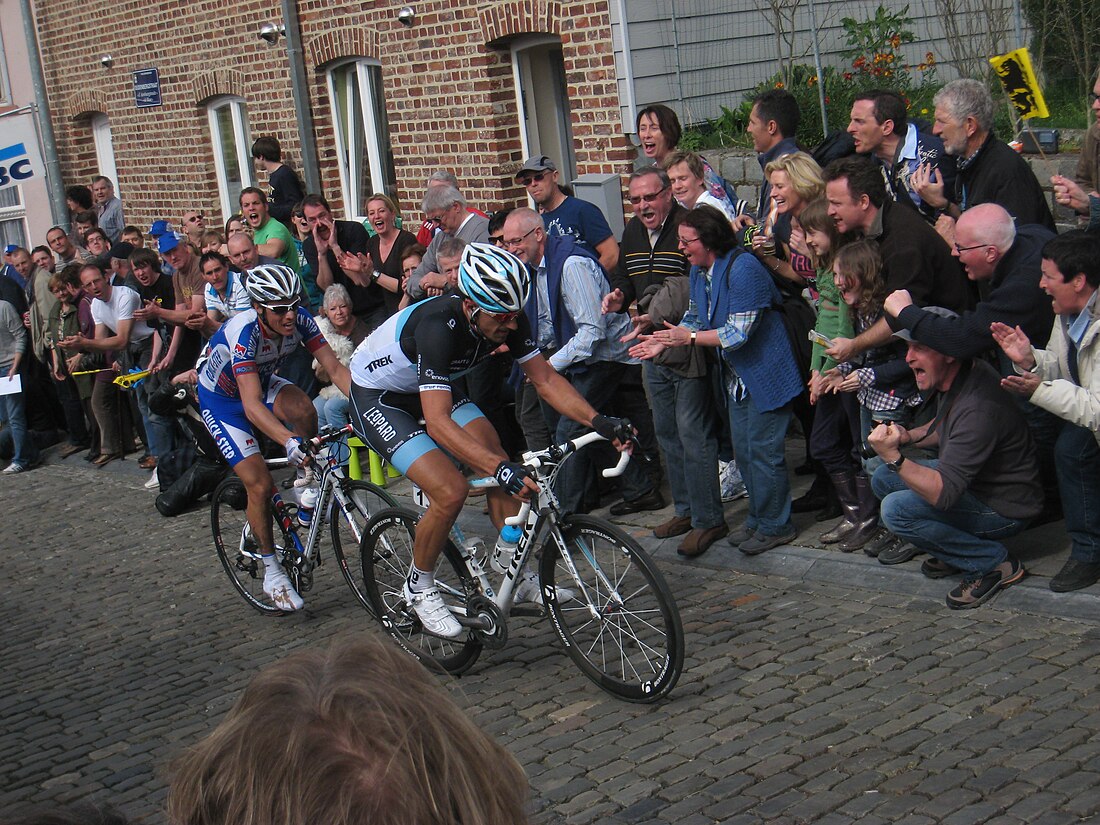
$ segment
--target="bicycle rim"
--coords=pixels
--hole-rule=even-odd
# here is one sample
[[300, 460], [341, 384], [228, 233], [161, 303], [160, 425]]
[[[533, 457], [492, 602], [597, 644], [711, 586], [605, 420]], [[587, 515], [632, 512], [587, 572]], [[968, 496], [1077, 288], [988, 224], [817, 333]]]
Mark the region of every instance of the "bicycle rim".
[[383, 509], [396, 506], [395, 501], [382, 488], [364, 481], [346, 480], [344, 490], [349, 502], [346, 509], [341, 507], [333, 493], [330, 522], [330, 537], [335, 558], [347, 583], [359, 602], [374, 616], [374, 606], [367, 594], [363, 577], [363, 567], [360, 557], [360, 544], [371, 516]]
[[[281, 615], [285, 612], [277, 607], [263, 590], [265, 566], [259, 554], [259, 547], [252, 536], [246, 514], [247, 494], [240, 480], [231, 476], [220, 483], [211, 497], [211, 527], [218, 556], [226, 573], [237, 592], [255, 609], [267, 615]], [[285, 542], [281, 528], [273, 519], [273, 527], [276, 543]]]
[[[585, 516], [573, 516], [560, 528], [568, 556], [563, 556], [553, 533], [544, 545], [540, 571], [544, 598], [552, 622], [570, 657], [586, 676], [611, 695], [628, 701], [646, 703], [660, 700], [673, 689], [682, 671], [684, 654], [683, 633], [679, 612], [668, 586], [652, 561], [635, 541], [605, 521]], [[566, 587], [574, 594], [570, 601], [559, 601], [556, 594]], [[570, 569], [570, 560], [577, 576]]]
[[[412, 564], [416, 514], [404, 508], [389, 508], [380, 511], [371, 518], [364, 535], [360, 553], [366, 594], [372, 602], [376, 618], [401, 647], [427, 665], [457, 675], [467, 670], [477, 658], [482, 646], [469, 632], [456, 640], [443, 639], [424, 633], [420, 623], [403, 596], [403, 585]], [[467, 575], [459, 553], [449, 540], [435, 570], [436, 583], [448, 604], [464, 604], [466, 589], [464, 582]]]

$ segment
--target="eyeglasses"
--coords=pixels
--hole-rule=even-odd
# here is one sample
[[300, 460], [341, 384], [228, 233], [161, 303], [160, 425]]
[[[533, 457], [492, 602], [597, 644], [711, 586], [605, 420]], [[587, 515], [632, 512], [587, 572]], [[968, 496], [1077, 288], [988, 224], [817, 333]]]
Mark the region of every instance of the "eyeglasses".
[[960, 255], [964, 252], [980, 248], [984, 248], [990, 246], [990, 244], [981, 244], [961, 247], [955, 242], [954, 247], [956, 254]]
[[521, 237], [510, 239], [504, 241], [505, 245], [510, 248], [514, 248], [520, 246], [526, 238], [542, 227], [535, 226]]
[[504, 239], [503, 235], [494, 236], [490, 235], [488, 238], [488, 242], [494, 245], [500, 246], [504, 243]]
[[296, 313], [301, 303], [300, 299], [288, 304], [270, 305], [264, 304], [264, 308], [278, 315], [284, 315], [291, 312]]
[[204, 220], [204, 215], [200, 213], [187, 218], [187, 222], [198, 222]]
[[520, 184], [526, 187], [530, 185], [534, 182], [541, 182], [549, 172], [544, 171], [542, 172], [534, 173], [521, 179]]
[[701, 240], [699, 237], [686, 239], [678, 236], [678, 246], [683, 247], [687, 247], [696, 242]]
[[499, 323], [504, 324], [508, 323], [517, 318], [521, 313], [521, 311], [510, 312], [506, 313], [491, 313], [486, 311], [485, 314]]
[[648, 204], [653, 202], [669, 188], [665, 185], [655, 193], [632, 197], [629, 198], [629, 202], [633, 205], [637, 205], [643, 201]]
[[1100, 99], [1100, 95], [1098, 95], [1094, 92], [1090, 92], [1088, 95], [1089, 104], [1091, 105], [1096, 103]]

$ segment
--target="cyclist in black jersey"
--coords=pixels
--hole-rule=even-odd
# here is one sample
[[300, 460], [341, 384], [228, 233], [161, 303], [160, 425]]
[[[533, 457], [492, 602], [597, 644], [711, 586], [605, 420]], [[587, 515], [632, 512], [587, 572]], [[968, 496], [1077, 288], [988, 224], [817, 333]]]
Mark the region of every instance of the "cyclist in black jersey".
[[464, 249], [458, 279], [459, 294], [433, 298], [398, 312], [371, 334], [352, 359], [352, 422], [361, 437], [425, 492], [430, 503], [416, 530], [413, 565], [405, 585], [405, 595], [428, 632], [453, 639], [463, 632], [434, 585], [434, 568], [468, 492], [467, 482], [451, 460], [452, 456], [478, 473], [495, 476], [501, 487], [488, 491], [489, 514], [497, 530], [537, 488], [524, 467], [509, 460], [493, 427], [479, 410], [451, 381], [505, 343], [540, 396], [560, 413], [599, 432], [624, 450], [630, 430], [621, 420], [602, 416], [547, 362], [536, 346], [524, 308], [530, 291], [530, 275], [525, 265], [509, 253], [490, 245], [474, 243]]

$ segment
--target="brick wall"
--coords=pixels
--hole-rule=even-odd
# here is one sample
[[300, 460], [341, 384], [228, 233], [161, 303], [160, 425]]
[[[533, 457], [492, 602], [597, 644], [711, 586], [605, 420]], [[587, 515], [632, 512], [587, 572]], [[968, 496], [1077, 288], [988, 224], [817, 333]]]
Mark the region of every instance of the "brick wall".
[[[510, 179], [523, 158], [508, 42], [527, 33], [554, 34], [562, 40], [578, 173], [628, 173], [635, 152], [621, 131], [607, 3], [559, 0], [450, 1], [416, 2], [416, 24], [408, 28], [397, 22], [397, 3], [299, 0], [301, 32], [323, 190], [339, 212], [342, 208], [332, 110], [325, 69], [353, 57], [380, 61], [400, 204], [415, 221], [425, 177], [438, 167], [454, 168], [470, 201], [487, 209], [521, 201], [523, 193]], [[178, 219], [184, 208], [199, 207], [216, 216], [221, 212], [205, 105], [213, 95], [234, 94], [246, 100], [252, 138], [268, 133], [278, 138], [290, 163], [300, 169], [301, 155], [284, 40], [271, 48], [256, 36], [262, 23], [282, 23], [278, 3], [214, 0], [183, 5], [97, 0], [43, 0], [37, 4], [38, 26], [65, 182], [87, 182], [97, 170], [89, 120], [98, 111], [110, 118], [118, 173], [129, 220], [147, 227], [155, 217]], [[136, 109], [131, 72], [151, 67], [159, 68], [164, 106]], [[114, 60], [111, 70], [101, 67], [100, 55], [109, 53]]]

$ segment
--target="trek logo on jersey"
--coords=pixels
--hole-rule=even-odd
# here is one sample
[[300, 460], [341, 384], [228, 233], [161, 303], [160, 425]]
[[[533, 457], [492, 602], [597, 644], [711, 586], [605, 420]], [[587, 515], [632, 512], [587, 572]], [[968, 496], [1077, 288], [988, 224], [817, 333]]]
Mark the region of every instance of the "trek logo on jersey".
[[394, 361], [391, 355], [385, 355], [368, 363], [365, 368], [367, 372], [372, 372], [376, 370], [389, 365]]

